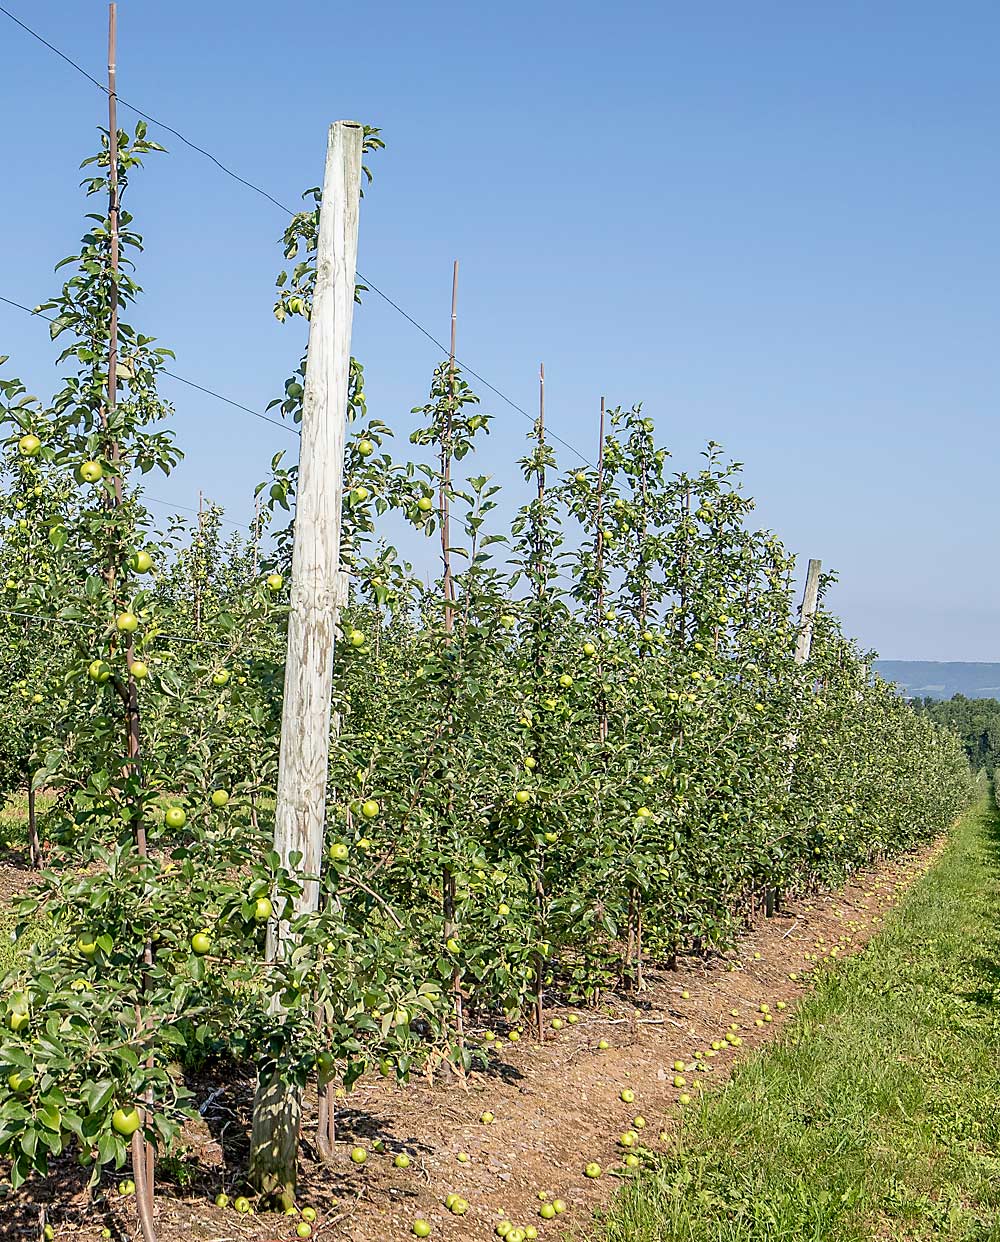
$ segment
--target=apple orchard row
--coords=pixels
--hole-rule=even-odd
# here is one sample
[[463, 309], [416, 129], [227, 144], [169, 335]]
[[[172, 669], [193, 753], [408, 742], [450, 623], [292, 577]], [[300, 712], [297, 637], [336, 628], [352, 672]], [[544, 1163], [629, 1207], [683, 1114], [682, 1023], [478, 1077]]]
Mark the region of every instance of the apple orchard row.
[[[391, 420], [368, 412], [361, 365], [352, 365], [342, 549], [352, 588], [336, 652], [327, 836], [317, 913], [292, 920], [287, 951], [268, 961], [267, 930], [299, 889], [272, 847], [296, 468], [279, 454], [263, 466], [261, 530], [226, 536], [221, 512], [210, 504], [198, 523], [155, 522], [142, 497], [145, 474], [172, 470], [180, 456], [157, 380], [170, 353], [132, 325], [140, 292], [132, 265], [141, 243], [123, 207], [116, 228], [123, 264], [115, 277], [111, 216], [93, 218], [49, 311], [61, 376], [52, 398], [37, 400], [4, 364], [0, 380], [5, 436], [0, 514], [6, 695], [0, 720], [1, 780], [55, 791], [55, 805], [36, 826], [46, 865], [20, 912], [16, 963], [0, 998], [0, 1152], [16, 1185], [68, 1148], [97, 1176], [150, 1145], [164, 1153], [193, 1109], [185, 1071], [211, 1055], [254, 1065], [295, 1093], [316, 1080], [328, 1140], [338, 1091], [372, 1069], [404, 1080], [447, 1059], [474, 1071], [498, 1026], [542, 1020], [547, 1006], [596, 1004], [609, 989], [641, 987], [643, 970], [731, 944], [761, 900], [835, 884], [854, 869], [922, 842], [943, 830], [969, 798], [970, 775], [956, 740], [907, 708], [821, 604], [808, 663], [796, 665], [792, 560], [775, 536], [753, 528], [738, 472], [712, 444], [694, 471], [676, 469], [639, 407], [609, 412], [597, 465], [561, 466], [540, 422], [530, 431], [519, 466], [524, 484], [503, 491], [479, 462], [492, 425], [458, 369], [442, 363], [420, 408]], [[289, 323], [309, 317], [319, 202], [295, 216], [281, 242], [290, 267], [278, 279], [276, 313]], [[121, 137], [117, 168], [122, 193], [154, 146], [142, 130]], [[302, 414], [304, 358], [274, 404], [292, 426]], [[289, 1194], [295, 1171], [277, 1176], [258, 1152], [250, 1176], [259, 1190]], [[118, 300], [118, 382], [109, 393], [110, 306]], [[108, 194], [107, 137], [87, 192]], [[414, 569], [393, 543], [414, 547]]]

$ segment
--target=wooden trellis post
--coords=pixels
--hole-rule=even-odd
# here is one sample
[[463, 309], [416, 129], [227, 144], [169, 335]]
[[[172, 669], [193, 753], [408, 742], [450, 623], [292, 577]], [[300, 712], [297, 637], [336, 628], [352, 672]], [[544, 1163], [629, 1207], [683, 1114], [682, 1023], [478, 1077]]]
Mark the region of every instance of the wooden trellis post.
[[[274, 846], [284, 868], [301, 877], [302, 891], [293, 904], [294, 915], [318, 909], [329, 766], [334, 648], [340, 609], [345, 600], [345, 580], [340, 570], [343, 475], [364, 130], [356, 121], [338, 121], [329, 130], [308, 345], [297, 490], [290, 607], [275, 820]], [[302, 1091], [272, 1072], [261, 1076], [255, 1101], [250, 1172], [254, 1184], [265, 1194], [290, 1200], [294, 1194]], [[273, 920], [268, 931], [268, 957], [272, 960], [282, 953], [289, 934], [287, 919]]]

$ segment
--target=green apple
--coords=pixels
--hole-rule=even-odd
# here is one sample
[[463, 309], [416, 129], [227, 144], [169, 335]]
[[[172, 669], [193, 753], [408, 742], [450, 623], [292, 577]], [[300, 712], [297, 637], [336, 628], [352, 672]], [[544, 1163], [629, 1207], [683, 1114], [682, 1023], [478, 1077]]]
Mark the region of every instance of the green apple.
[[207, 932], [203, 931], [197, 933], [191, 937], [191, 947], [194, 953], [198, 956], [203, 956], [207, 954], [211, 951], [212, 945], [211, 938]]
[[230, 1202], [229, 1196], [224, 1193], [220, 1193], [215, 1200], [216, 1207], [225, 1208], [229, 1206]]
[[231, 674], [228, 670], [222, 669], [213, 673], [212, 678], [212, 685], [218, 687], [223, 687], [227, 685], [231, 678]]
[[176, 830], [183, 828], [186, 823], [186, 813], [181, 807], [173, 806], [167, 809], [164, 816], [164, 821], [167, 827]]
[[353, 1163], [359, 1165], [364, 1163], [367, 1159], [367, 1152], [362, 1146], [355, 1146], [350, 1153], [350, 1158]]
[[398, 1154], [394, 1159], [393, 1163], [396, 1168], [403, 1169], [410, 1167], [411, 1159], [407, 1153], [403, 1152]]
[[282, 575], [275, 573], [271, 573], [266, 580], [266, 584], [269, 591], [273, 593], [277, 593], [281, 591], [284, 581]]
[[18, 442], [18, 450], [22, 456], [33, 457], [37, 455], [41, 446], [41, 441], [36, 435], [29, 433], [21, 437]]
[[129, 560], [130, 567], [135, 573], [144, 574], [150, 572], [153, 566], [152, 556], [144, 549], [139, 549], [133, 552]]
[[91, 484], [98, 482], [103, 477], [104, 473], [103, 468], [99, 461], [89, 460], [81, 464], [79, 470], [80, 476], [84, 482]]
[[271, 901], [265, 897], [261, 897], [256, 900], [254, 908], [254, 913], [253, 917], [256, 922], [265, 922], [269, 920], [273, 913], [273, 906]]
[[34, 1082], [34, 1077], [29, 1074], [25, 1074], [19, 1071], [15, 1070], [8, 1076], [7, 1081], [10, 1090], [16, 1094], [29, 1091]]
[[549, 1220], [554, 1218], [556, 1214], [556, 1210], [553, 1204], [549, 1202], [544, 1202], [539, 1209], [539, 1215], [544, 1219]]
[[358, 442], [357, 448], [360, 456], [365, 457], [369, 457], [375, 452], [375, 444], [371, 440], [363, 439]]
[[433, 501], [431, 497], [423, 496], [417, 500], [417, 507], [419, 511], [425, 513], [430, 512], [433, 507]]
[[211, 805], [217, 809], [221, 809], [227, 806], [230, 800], [230, 795], [228, 791], [220, 788], [213, 791], [210, 797]]
[[621, 1101], [625, 1103], [633, 1103], [635, 1099], [635, 1095], [634, 1090], [627, 1088], [621, 1090], [620, 1095]]
[[312, 1227], [309, 1223], [301, 1222], [296, 1226], [296, 1236], [301, 1239], [307, 1239], [311, 1237], [313, 1232]]
[[531, 797], [531, 792], [527, 790], [519, 790], [515, 792], [514, 799], [517, 804], [524, 805], [530, 801]]
[[91, 680], [99, 684], [104, 684], [111, 678], [111, 668], [102, 660], [94, 660], [89, 666], [88, 671], [88, 675]]
[[138, 617], [131, 611], [128, 611], [118, 615], [115, 622], [117, 630], [122, 633], [133, 633], [138, 629], [139, 621]]
[[426, 1219], [418, 1218], [412, 1222], [412, 1231], [414, 1235], [420, 1238], [426, 1238], [430, 1236], [431, 1232], [431, 1225]]
[[248, 1200], [244, 1197], [240, 1196], [235, 1199], [233, 1206], [236, 1211], [241, 1214], [249, 1214], [251, 1206]]
[[347, 845], [343, 843], [335, 843], [330, 847], [329, 854], [330, 858], [336, 862], [342, 862], [347, 860], [349, 854], [349, 850]]
[[96, 941], [96, 937], [90, 934], [85, 934], [80, 936], [76, 943], [77, 950], [84, 956], [92, 959], [96, 953], [98, 947]]
[[600, 1177], [602, 1173], [601, 1166], [595, 1162], [591, 1162], [586, 1165], [584, 1172], [587, 1178], [595, 1179]]
[[139, 1112], [134, 1108], [127, 1110], [118, 1107], [113, 1113], [111, 1123], [114, 1130], [121, 1135], [128, 1137], [137, 1131], [142, 1123]]
[[491, 1124], [494, 1122], [495, 1118], [494, 1114], [490, 1111], [485, 1111], [481, 1114], [480, 1121], [483, 1124]]
[[373, 799], [368, 799], [361, 805], [361, 812], [364, 818], [369, 819], [373, 819], [379, 815], [380, 809], [379, 803]]
[[583, 652], [585, 656], [590, 657], [594, 656], [596, 653], [596, 646], [591, 642], [586, 642], [583, 646]]
[[148, 677], [149, 671], [148, 665], [143, 660], [134, 660], [130, 667], [130, 671], [133, 677], [137, 680], [143, 680]]
[[460, 951], [460, 944], [454, 937], [450, 937], [446, 942], [446, 948], [449, 953], [455, 954]]

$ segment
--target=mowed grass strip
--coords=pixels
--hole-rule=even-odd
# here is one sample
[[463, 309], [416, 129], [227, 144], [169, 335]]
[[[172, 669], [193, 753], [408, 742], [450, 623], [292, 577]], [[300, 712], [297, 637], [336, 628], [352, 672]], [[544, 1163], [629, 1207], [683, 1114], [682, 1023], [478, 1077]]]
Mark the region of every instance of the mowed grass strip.
[[728, 1085], [690, 1112], [673, 1153], [623, 1187], [595, 1235], [611, 1242], [787, 1242], [952, 1239], [974, 1242], [1000, 1238], [1000, 820], [992, 800], [966, 813], [932, 871], [917, 883], [868, 949], [820, 980], [777, 1045], [740, 1063]]
[[[0, 854], [8, 849], [16, 851], [21, 855], [26, 855], [28, 835], [28, 800], [26, 790], [12, 793], [0, 808]], [[14, 966], [18, 948], [11, 939], [17, 920], [14, 908], [15, 891], [5, 884], [0, 876], [0, 980]], [[51, 810], [55, 800], [50, 792], [41, 792], [36, 797], [36, 813], [40, 821]], [[23, 866], [27, 865], [26, 857], [22, 857]], [[16, 885], [17, 892], [21, 892], [22, 886]]]

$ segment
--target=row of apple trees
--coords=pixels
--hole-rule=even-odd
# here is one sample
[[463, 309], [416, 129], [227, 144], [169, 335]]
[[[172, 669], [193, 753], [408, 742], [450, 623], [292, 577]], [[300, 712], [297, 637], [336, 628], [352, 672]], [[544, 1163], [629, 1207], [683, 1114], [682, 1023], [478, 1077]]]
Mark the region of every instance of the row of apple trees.
[[[141, 241], [118, 198], [155, 145], [141, 126], [120, 138], [114, 188], [107, 136], [86, 187], [113, 205], [93, 218], [61, 291], [47, 306], [64, 378], [50, 402], [35, 401], [16, 378], [3, 381], [4, 468], [0, 515], [8, 693], [0, 740], [13, 770], [56, 796], [38, 847], [48, 864], [21, 909], [20, 958], [0, 997], [0, 1150], [15, 1186], [70, 1146], [96, 1178], [131, 1159], [143, 1232], [153, 1238], [154, 1155], [173, 1143], [193, 1107], [184, 1067], [210, 1054], [252, 1064], [286, 1084], [296, 1111], [310, 1079], [320, 1086], [319, 1152], [332, 1158], [337, 1091], [373, 1068], [401, 1080], [445, 1061], [473, 1071], [497, 1022], [543, 1022], [547, 1005], [595, 1002], [608, 987], [641, 987], [647, 965], [731, 944], [760, 898], [835, 883], [851, 870], [940, 833], [970, 796], [968, 766], [956, 742], [868, 674], [869, 660], [821, 609], [808, 664], [796, 665], [791, 559], [774, 536], [753, 530], [737, 471], [712, 444], [696, 471], [675, 470], [641, 409], [610, 413], [597, 466], [560, 467], [540, 419], [528, 438], [512, 503], [476, 461], [491, 424], [456, 367], [437, 368], [427, 402], [401, 421], [411, 446], [399, 453], [389, 422], [368, 413], [361, 366], [352, 367], [343, 532], [352, 595], [336, 657], [327, 843], [320, 912], [294, 921], [288, 954], [267, 962], [266, 929], [297, 889], [271, 849], [286, 596], [293, 528], [279, 519], [294, 499], [296, 468], [275, 457], [266, 488], [267, 562], [252, 539], [225, 539], [217, 510], [196, 525], [158, 527], [143, 500], [143, 476], [171, 470], [180, 455], [156, 381], [169, 353], [131, 324]], [[309, 317], [319, 204], [317, 196], [286, 231], [276, 313], [287, 321]], [[252, 1179], [272, 1199], [294, 1195], [293, 1151], [254, 1150]], [[440, 572], [428, 583], [394, 549], [403, 525], [424, 533]], [[301, 412], [305, 358], [275, 403], [293, 427]]]

